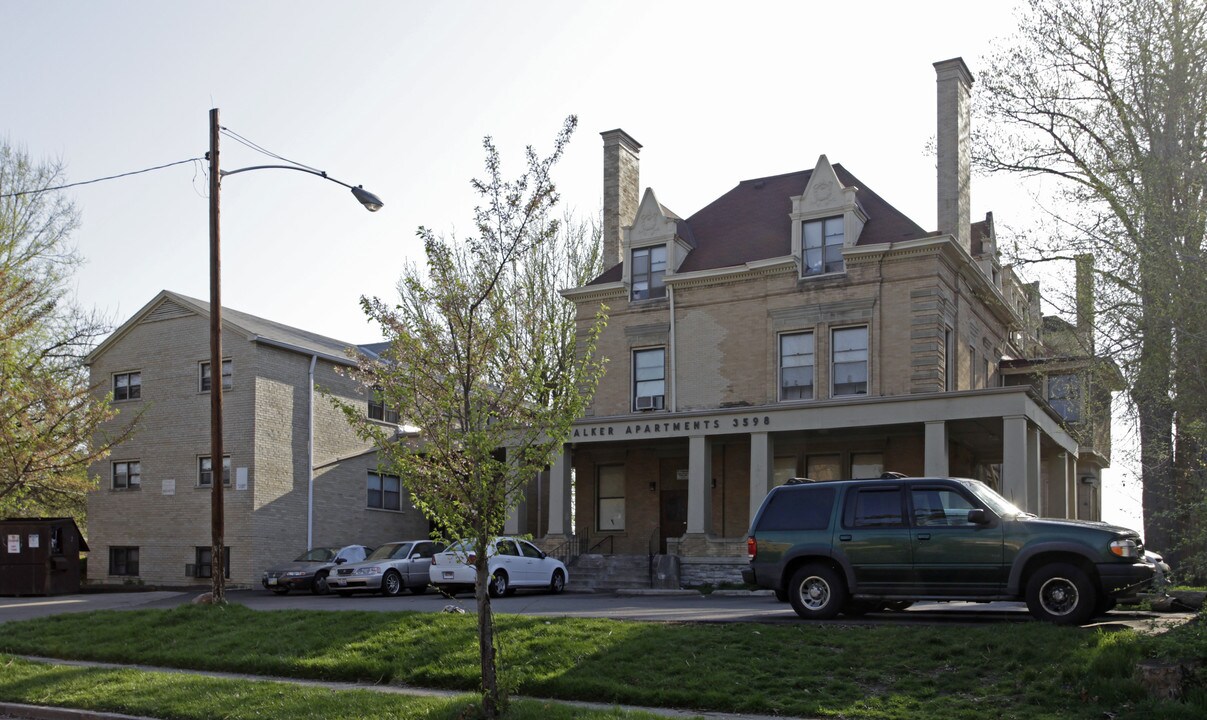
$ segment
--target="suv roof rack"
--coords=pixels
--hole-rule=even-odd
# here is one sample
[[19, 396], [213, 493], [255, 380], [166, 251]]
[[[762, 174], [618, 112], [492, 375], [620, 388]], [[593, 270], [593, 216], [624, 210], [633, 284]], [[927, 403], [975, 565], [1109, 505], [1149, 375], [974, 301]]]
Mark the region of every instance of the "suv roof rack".
[[864, 478], [834, 479], [830, 480], [824, 479], [816, 479], [805, 477], [794, 477], [787, 480], [784, 484], [790, 485], [808, 484], [830, 482], [838, 482], [854, 480], [896, 480], [908, 478], [912, 476], [899, 472], [887, 471], [874, 478]]

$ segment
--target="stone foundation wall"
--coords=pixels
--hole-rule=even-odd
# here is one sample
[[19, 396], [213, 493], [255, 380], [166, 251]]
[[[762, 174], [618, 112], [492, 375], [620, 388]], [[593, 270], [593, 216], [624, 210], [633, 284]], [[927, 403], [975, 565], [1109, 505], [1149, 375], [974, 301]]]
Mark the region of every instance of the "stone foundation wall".
[[749, 564], [745, 558], [682, 557], [680, 561], [680, 586], [685, 587], [693, 587], [703, 585], [719, 586], [725, 584], [742, 584], [741, 570]]

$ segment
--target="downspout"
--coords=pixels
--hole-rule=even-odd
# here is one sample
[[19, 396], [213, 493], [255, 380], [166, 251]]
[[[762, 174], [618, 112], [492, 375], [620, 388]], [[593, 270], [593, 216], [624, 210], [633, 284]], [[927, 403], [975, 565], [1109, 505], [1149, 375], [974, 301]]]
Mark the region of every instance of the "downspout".
[[676, 352], [676, 335], [674, 289], [673, 285], [668, 285], [667, 288], [669, 303], [669, 311], [670, 319], [669, 326], [670, 368], [671, 412], [677, 412], [677, 375]]
[[311, 355], [308, 373], [308, 441], [307, 448], [308, 452], [307, 463], [308, 492], [307, 497], [307, 551], [313, 549], [313, 521], [314, 499], [314, 383], [317, 355]]

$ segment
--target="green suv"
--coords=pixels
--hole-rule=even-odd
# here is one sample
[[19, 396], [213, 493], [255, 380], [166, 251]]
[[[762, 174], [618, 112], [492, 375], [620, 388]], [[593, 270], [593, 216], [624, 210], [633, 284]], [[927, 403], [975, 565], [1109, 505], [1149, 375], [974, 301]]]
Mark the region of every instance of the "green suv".
[[1113, 607], [1118, 598], [1133, 596], [1151, 583], [1155, 568], [1144, 560], [1144, 548], [1138, 532], [1098, 522], [1039, 518], [1020, 510], [980, 481], [956, 478], [912, 478], [890, 473], [879, 479], [828, 481], [795, 480], [774, 489], [765, 498], [753, 522], [747, 542], [750, 566], [742, 571], [745, 582], [774, 590], [780, 600], [789, 600], [799, 617], [825, 620], [842, 612], [853, 615], [921, 600], [960, 601], [1025, 600], [1033, 617], [1061, 624], [1081, 624]]

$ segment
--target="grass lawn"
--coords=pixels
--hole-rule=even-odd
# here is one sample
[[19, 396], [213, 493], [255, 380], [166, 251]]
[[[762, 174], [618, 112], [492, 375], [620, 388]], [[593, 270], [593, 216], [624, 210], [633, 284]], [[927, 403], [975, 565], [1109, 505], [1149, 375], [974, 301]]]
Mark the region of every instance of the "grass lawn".
[[[1207, 717], [1207, 687], [1195, 687], [1187, 703], [1150, 702], [1131, 674], [1136, 661], [1148, 657], [1207, 658], [1207, 622], [1200, 622], [1153, 637], [1127, 631], [1099, 632], [1028, 622], [978, 627], [848, 626], [833, 624], [673, 624], [499, 615], [503, 681], [520, 695], [731, 712], [843, 718], [983, 720], [987, 718], [1102, 718], [1107, 711], [1119, 718], [1196, 719]], [[431, 613], [253, 611], [236, 605], [224, 607], [187, 606], [174, 609], [70, 614], [2, 626], [0, 652], [333, 680], [387, 682], [474, 692], [478, 684], [474, 616]], [[7, 669], [0, 678], [0, 699], [11, 700], [26, 685], [10, 686]]]

